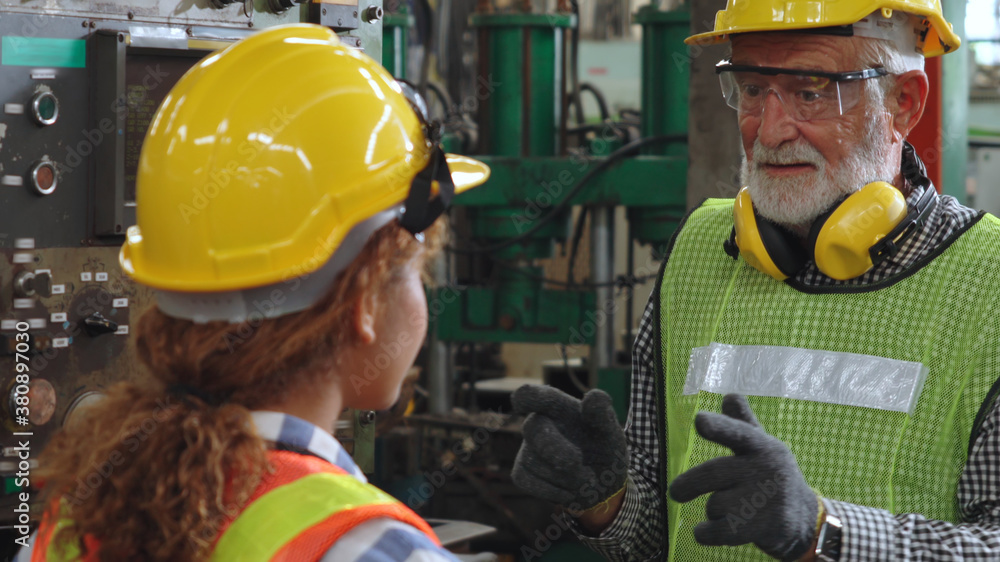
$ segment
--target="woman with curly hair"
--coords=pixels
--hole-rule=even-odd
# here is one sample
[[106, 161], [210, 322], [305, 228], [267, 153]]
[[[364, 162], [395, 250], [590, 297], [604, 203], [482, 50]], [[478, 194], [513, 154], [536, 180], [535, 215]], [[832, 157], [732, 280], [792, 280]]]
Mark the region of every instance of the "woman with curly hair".
[[426, 334], [427, 310], [421, 275], [427, 260], [439, 248], [444, 228], [437, 219], [453, 194], [485, 182], [490, 170], [475, 160], [442, 153], [398, 83], [370, 58], [341, 44], [333, 32], [320, 26], [292, 25], [262, 31], [202, 60], [177, 83], [155, 115], [143, 145], [137, 181], [137, 219], [121, 251], [121, 267], [135, 282], [154, 288], [157, 304], [143, 316], [136, 330], [137, 352], [152, 377], [117, 386], [77, 424], [60, 432], [41, 459], [46, 511], [32, 551], [33, 561], [450, 560], [425, 522], [399, 502], [371, 485], [331, 433], [343, 408], [382, 409], [391, 406]]

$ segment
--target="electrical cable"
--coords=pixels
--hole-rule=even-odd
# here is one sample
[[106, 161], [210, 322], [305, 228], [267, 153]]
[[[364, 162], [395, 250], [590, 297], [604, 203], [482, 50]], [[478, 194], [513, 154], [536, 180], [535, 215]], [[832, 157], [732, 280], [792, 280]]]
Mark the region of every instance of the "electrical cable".
[[[633, 287], [658, 277], [654, 274], [638, 277], [631, 275], [619, 275], [612, 281], [602, 283], [580, 282], [574, 283], [571, 289], [581, 291], [598, 288], [612, 287], [622, 289], [635, 288]], [[527, 278], [559, 286], [570, 288], [568, 282], [531, 273], [523, 270], [523, 268], [505, 261], [493, 258], [492, 262], [511, 272]]]
[[455, 107], [450, 95], [439, 85], [429, 80], [426, 85], [427, 91], [434, 94], [438, 99], [444, 108], [444, 118], [447, 119], [455, 115]]
[[571, 369], [569, 365], [567, 350], [567, 347], [565, 343], [561, 343], [560, 346], [561, 355], [563, 360], [564, 369], [570, 381], [576, 389], [585, 395], [590, 389], [579, 380], [576, 375]]
[[447, 251], [462, 254], [473, 254], [492, 253], [527, 240], [553, 220], [569, 206], [573, 198], [591, 181], [599, 174], [620, 160], [649, 145], [668, 142], [686, 142], [687, 134], [674, 134], [649, 137], [635, 141], [613, 152], [588, 171], [569, 191], [566, 196], [557, 203], [548, 214], [538, 219], [532, 227], [515, 237], [484, 247], [475, 247], [467, 249], [446, 246]]
[[597, 102], [601, 116], [602, 121], [606, 121], [610, 119], [610, 114], [604, 94], [594, 85], [588, 82], [579, 84], [580, 93], [586, 91], [590, 92]]

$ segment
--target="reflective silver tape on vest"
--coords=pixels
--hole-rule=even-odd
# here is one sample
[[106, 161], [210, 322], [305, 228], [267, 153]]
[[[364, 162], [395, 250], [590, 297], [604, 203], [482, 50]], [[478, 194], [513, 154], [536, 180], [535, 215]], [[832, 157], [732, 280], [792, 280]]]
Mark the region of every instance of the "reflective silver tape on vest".
[[741, 346], [714, 343], [693, 349], [683, 392], [687, 396], [702, 391], [720, 394], [736, 393], [756, 396], [779, 397], [877, 409], [912, 414], [929, 371], [924, 364], [859, 354], [774, 346]]

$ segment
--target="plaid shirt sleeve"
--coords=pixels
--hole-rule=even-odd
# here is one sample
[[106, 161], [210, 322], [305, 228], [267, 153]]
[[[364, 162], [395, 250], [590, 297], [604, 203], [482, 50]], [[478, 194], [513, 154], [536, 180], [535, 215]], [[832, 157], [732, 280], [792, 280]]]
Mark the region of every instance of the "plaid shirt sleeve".
[[1000, 401], [994, 407], [984, 422], [958, 486], [957, 495], [963, 523], [957, 524], [927, 519], [918, 514], [905, 514], [895, 515], [885, 510], [830, 500], [824, 500], [827, 510], [843, 521], [843, 532], [841, 560], [845, 562], [927, 561], [932, 562], [980, 562], [1000, 560]]
[[655, 289], [640, 321], [638, 335], [633, 348], [630, 407], [625, 432], [630, 454], [630, 471], [623, 503], [618, 515], [609, 527], [600, 536], [589, 536], [574, 519], [567, 517], [567, 522], [582, 542], [611, 561], [625, 561], [661, 559], [660, 547], [665, 526], [664, 512], [660, 490], [659, 428], [662, 424], [656, 414], [655, 381], [658, 371], [654, 363], [653, 321], [657, 304]]

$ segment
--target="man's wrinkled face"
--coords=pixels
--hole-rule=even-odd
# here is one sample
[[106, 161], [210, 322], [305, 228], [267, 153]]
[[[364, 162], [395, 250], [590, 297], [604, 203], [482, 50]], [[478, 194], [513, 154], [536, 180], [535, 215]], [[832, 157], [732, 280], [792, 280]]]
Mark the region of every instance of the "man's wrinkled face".
[[[891, 155], [892, 139], [889, 117], [881, 100], [870, 100], [867, 93], [856, 106], [837, 117], [800, 122], [791, 117], [777, 95], [767, 95], [762, 112], [758, 115], [739, 115], [739, 124], [745, 156], [741, 180], [748, 187], [755, 208], [760, 215], [800, 233], [805, 233], [815, 218], [841, 199], [873, 181], [892, 182], [898, 171]], [[859, 60], [856, 39], [830, 36], [790, 34], [752, 34], [733, 38], [733, 64], [838, 72], [854, 71], [869, 67]]]

